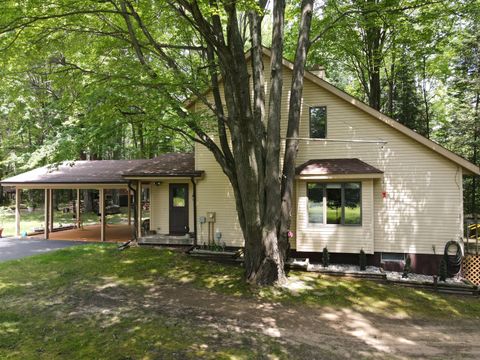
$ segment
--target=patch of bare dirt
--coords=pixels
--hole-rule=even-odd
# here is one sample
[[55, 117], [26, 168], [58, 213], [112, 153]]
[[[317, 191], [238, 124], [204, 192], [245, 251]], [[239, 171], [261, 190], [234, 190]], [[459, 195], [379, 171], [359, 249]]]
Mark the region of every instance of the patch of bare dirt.
[[150, 311], [172, 318], [184, 319], [209, 328], [214, 334], [246, 333], [257, 334], [270, 338], [291, 348], [294, 353], [288, 355], [292, 358], [358, 358], [427, 359], [431, 358], [452, 359], [480, 359], [480, 322], [471, 320], [447, 320], [391, 319], [358, 312], [350, 309], [315, 308], [299, 305], [289, 305], [256, 301], [249, 299], [223, 295], [185, 285], [179, 285], [166, 282], [158, 282], [143, 296], [133, 295], [121, 285], [110, 284], [104, 287], [100, 287], [77, 300], [76, 311], [70, 316], [76, 316], [88, 313], [104, 314], [109, 315], [109, 322], [126, 313], [148, 315]]

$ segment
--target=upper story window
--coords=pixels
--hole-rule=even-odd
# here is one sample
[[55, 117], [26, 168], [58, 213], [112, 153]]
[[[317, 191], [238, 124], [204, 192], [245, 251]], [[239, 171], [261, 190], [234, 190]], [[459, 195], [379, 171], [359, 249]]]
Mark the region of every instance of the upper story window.
[[315, 107], [310, 107], [310, 138], [326, 138], [327, 132], [326, 134], [327, 118], [327, 110], [326, 106], [317, 106]]

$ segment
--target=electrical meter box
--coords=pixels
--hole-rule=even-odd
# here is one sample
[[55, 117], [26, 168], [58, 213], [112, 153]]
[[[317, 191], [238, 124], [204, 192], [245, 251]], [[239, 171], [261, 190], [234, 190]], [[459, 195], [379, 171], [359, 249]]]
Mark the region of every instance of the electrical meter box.
[[214, 223], [216, 220], [216, 213], [214, 212], [207, 212], [207, 222]]

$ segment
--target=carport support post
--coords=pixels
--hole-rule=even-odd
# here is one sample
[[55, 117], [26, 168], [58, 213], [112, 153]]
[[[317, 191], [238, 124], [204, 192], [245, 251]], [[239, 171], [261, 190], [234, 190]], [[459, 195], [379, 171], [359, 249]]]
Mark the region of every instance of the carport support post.
[[105, 228], [105, 189], [101, 188], [100, 190], [99, 188], [99, 209], [100, 213], [101, 233], [101, 240], [103, 243], [106, 239]]
[[45, 239], [49, 239], [49, 223], [50, 213], [49, 209], [50, 201], [50, 189], [45, 189], [44, 192], [44, 215], [45, 219], [44, 230], [44, 235]]
[[77, 194], [76, 209], [76, 216], [77, 228], [80, 228], [81, 222], [81, 215], [80, 198], [80, 189], [76, 189]]
[[50, 232], [53, 232], [54, 226], [54, 209], [53, 211], [54, 205], [53, 207], [54, 202], [53, 201], [54, 191], [53, 189], [49, 189], [49, 220]]
[[137, 239], [139, 239], [142, 235], [142, 187], [141, 182], [142, 181], [138, 180], [137, 185], [137, 197], [136, 201], [137, 211]]
[[128, 217], [128, 225], [131, 226], [131, 192], [129, 188], [127, 188], [127, 203], [128, 211], [127, 209]]
[[20, 235], [20, 211], [21, 193], [21, 188], [20, 190], [17, 186], [15, 189], [15, 234], [18, 238]]

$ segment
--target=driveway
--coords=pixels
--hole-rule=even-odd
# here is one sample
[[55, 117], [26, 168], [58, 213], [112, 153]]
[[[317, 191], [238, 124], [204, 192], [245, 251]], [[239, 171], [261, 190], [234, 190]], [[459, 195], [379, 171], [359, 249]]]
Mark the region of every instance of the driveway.
[[8, 260], [21, 258], [29, 256], [48, 252], [76, 245], [87, 244], [83, 241], [67, 241], [45, 240], [31, 239], [9, 238], [0, 238], [0, 262]]

